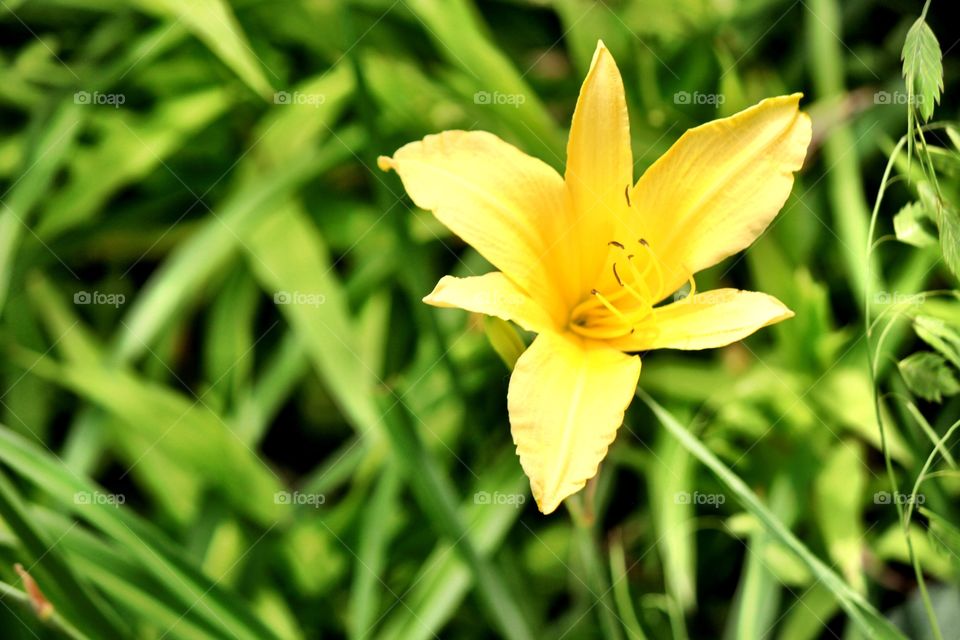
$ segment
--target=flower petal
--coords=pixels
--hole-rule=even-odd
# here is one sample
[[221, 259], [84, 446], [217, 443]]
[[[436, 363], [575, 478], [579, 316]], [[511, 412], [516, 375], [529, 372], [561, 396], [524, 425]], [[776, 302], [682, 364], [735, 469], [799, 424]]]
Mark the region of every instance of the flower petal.
[[561, 316], [559, 282], [552, 264], [557, 251], [554, 245], [555, 230], [565, 226], [569, 209], [568, 198], [561, 177], [548, 165], [523, 153], [490, 133], [478, 131], [446, 131], [406, 145], [397, 151], [392, 158], [381, 157], [378, 164], [382, 170], [395, 169], [400, 176], [409, 195], [417, 206], [432, 211], [441, 222], [474, 248], [532, 298], [556, 315]]
[[629, 216], [625, 192], [633, 184], [633, 166], [628, 115], [622, 79], [614, 59], [601, 40], [597, 46], [588, 74], [583, 83], [573, 117], [567, 149], [566, 181], [573, 205], [574, 219], [568, 238], [570, 249], [566, 255], [579, 256], [579, 264], [573, 265], [567, 276], [576, 278], [578, 298], [586, 294], [596, 283], [597, 275], [604, 266], [609, 250], [607, 243], [614, 239], [618, 221]]
[[540, 334], [518, 360], [510, 381], [508, 403], [512, 433], [522, 467], [530, 480], [533, 495], [541, 512], [548, 514], [555, 510], [564, 498], [578, 491], [595, 475], [613, 440], [635, 391], [640, 371], [640, 358], [626, 355], [599, 343], [579, 339], [575, 336], [548, 332]]
[[722, 347], [745, 338], [761, 328], [792, 317], [794, 313], [775, 298], [764, 293], [729, 289], [718, 289], [700, 293], [688, 298], [654, 309], [650, 331], [638, 331], [632, 336], [616, 341], [612, 346], [627, 351], [642, 351], [665, 348], [695, 350]]
[[688, 131], [644, 173], [634, 189], [632, 201], [642, 220], [638, 233], [643, 235], [668, 269], [668, 281], [664, 293], [669, 294], [681, 285], [689, 274], [711, 266], [750, 245], [766, 228], [786, 201], [793, 183], [793, 173], [802, 167], [811, 135], [811, 124], [808, 116], [798, 110], [801, 93], [768, 99], [731, 117], [714, 121]]
[[502, 273], [493, 272], [484, 275], [464, 278], [446, 276], [441, 279], [431, 293], [422, 300], [427, 303], [439, 307], [455, 307], [515, 322], [528, 331], [540, 332], [550, 330], [556, 326], [546, 311], [533, 300]]

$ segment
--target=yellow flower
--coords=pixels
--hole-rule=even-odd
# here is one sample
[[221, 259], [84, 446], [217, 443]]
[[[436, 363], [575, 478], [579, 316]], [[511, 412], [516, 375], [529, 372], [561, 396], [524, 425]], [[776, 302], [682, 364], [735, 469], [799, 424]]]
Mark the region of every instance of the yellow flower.
[[[722, 347], [794, 314], [778, 300], [763, 293], [726, 289], [696, 293], [694, 274], [751, 245], [781, 209], [804, 160], [811, 135], [810, 119], [799, 110], [800, 94], [768, 99], [735, 115], [689, 130], [634, 183], [627, 108], [621, 76], [609, 51], [599, 42], [576, 106], [570, 131], [565, 177], [486, 131], [447, 131], [404, 145], [392, 158], [380, 157], [380, 169], [397, 171], [410, 197], [486, 258], [499, 271], [468, 278], [444, 277], [423, 301], [439, 307], [456, 307], [502, 318], [538, 334], [517, 363], [509, 384], [508, 404], [513, 440], [540, 511], [548, 515], [596, 474], [635, 393], [641, 365], [637, 352], [663, 348], [696, 349]], [[690, 283], [687, 297], [674, 294]]]

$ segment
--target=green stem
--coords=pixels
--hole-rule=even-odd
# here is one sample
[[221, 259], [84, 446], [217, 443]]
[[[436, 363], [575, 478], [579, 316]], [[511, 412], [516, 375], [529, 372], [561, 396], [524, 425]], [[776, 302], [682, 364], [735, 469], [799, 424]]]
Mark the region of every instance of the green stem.
[[[897, 497], [899, 490], [888, 444], [881, 408], [877, 374], [877, 354], [874, 350], [871, 340], [872, 335], [870, 305], [871, 290], [869, 284], [864, 293], [864, 327], [874, 408], [874, 416], [878, 427], [886, 471], [893, 495]], [[903, 506], [898, 500], [893, 499], [902, 526], [909, 557], [915, 573], [928, 621], [936, 640], [943, 640], [938, 621], [928, 592], [920, 565], [914, 550], [909, 528], [909, 521], [905, 516]], [[873, 242], [880, 207], [892, 169], [897, 157], [910, 134], [900, 139], [894, 148], [885, 168], [870, 219], [868, 234], [865, 244], [867, 273], [870, 274]]]
[[852, 620], [871, 638], [894, 638], [905, 640], [904, 636], [887, 620], [859, 593], [809, 550], [760, 500], [752, 490], [730, 469], [669, 413], [641, 389], [636, 393], [650, 408], [663, 426], [695, 457], [715, 474], [750, 513], [754, 515], [773, 537], [786, 547], [833, 593]]

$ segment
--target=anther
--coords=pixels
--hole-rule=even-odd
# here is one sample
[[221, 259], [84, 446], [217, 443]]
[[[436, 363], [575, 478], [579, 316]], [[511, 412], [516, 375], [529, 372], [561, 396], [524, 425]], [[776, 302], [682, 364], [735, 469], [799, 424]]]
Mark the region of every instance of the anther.
[[624, 245], [617, 241], [611, 241], [607, 242], [608, 246], [614, 246], [620, 249], [625, 249]]
[[625, 196], [628, 207], [632, 206], [629, 193], [630, 186], [628, 183], [625, 188]]
[[650, 245], [649, 244], [646, 239], [642, 238], [641, 238], [637, 241], [643, 246], [647, 247]]
[[622, 280], [619, 274], [618, 273], [616, 264], [615, 262], [612, 266], [614, 276], [620, 286], [623, 287], [624, 285]]

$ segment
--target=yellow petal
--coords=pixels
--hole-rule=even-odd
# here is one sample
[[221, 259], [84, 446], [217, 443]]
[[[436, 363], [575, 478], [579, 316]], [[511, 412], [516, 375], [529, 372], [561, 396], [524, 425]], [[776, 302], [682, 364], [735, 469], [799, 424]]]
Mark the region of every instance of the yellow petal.
[[640, 214], [640, 227], [637, 232], [645, 237], [667, 267], [668, 282], [664, 294], [669, 294], [683, 283], [689, 273], [704, 269], [749, 246], [773, 219], [786, 201], [793, 183], [793, 173], [802, 167], [811, 135], [810, 117], [798, 110], [801, 93], [768, 99], [731, 117], [714, 121], [688, 131], [644, 173], [635, 187], [632, 198], [634, 209]]
[[544, 309], [535, 302], [501, 272], [493, 272], [480, 276], [461, 278], [446, 276], [441, 279], [431, 293], [422, 300], [427, 303], [439, 307], [455, 307], [515, 322], [528, 331], [540, 332], [549, 330], [557, 326]]
[[564, 498], [578, 491], [595, 475], [613, 440], [635, 391], [640, 371], [640, 358], [626, 355], [599, 343], [582, 340], [576, 337], [547, 332], [540, 334], [518, 360], [510, 381], [508, 403], [512, 433], [522, 467], [530, 480], [533, 495], [541, 511], [546, 514], [555, 510]]
[[793, 317], [793, 312], [775, 298], [764, 293], [729, 289], [718, 289], [701, 293], [655, 309], [650, 331], [640, 330], [630, 337], [617, 341], [612, 345], [625, 351], [641, 351], [666, 348], [692, 350], [721, 347], [745, 338], [763, 327]]
[[564, 226], [569, 211], [568, 198], [561, 177], [548, 165], [523, 153], [490, 133], [478, 131], [446, 131], [406, 145], [397, 151], [392, 158], [381, 157], [378, 164], [382, 170], [394, 169], [399, 174], [409, 195], [417, 206], [432, 211], [443, 224], [474, 248], [538, 303], [560, 314], [559, 281], [551, 265], [556, 249], [552, 232]]
[[571, 195], [575, 219], [567, 239], [571, 245], [567, 255], [580, 257], [577, 265], [571, 259], [567, 277], [577, 281], [577, 297], [582, 297], [595, 286], [598, 274], [604, 266], [608, 251], [608, 242], [614, 240], [618, 220], [629, 216], [625, 193], [633, 182], [633, 167], [627, 108], [621, 76], [613, 57], [601, 41], [597, 46], [588, 75], [583, 83], [573, 118], [568, 142], [565, 180]]

